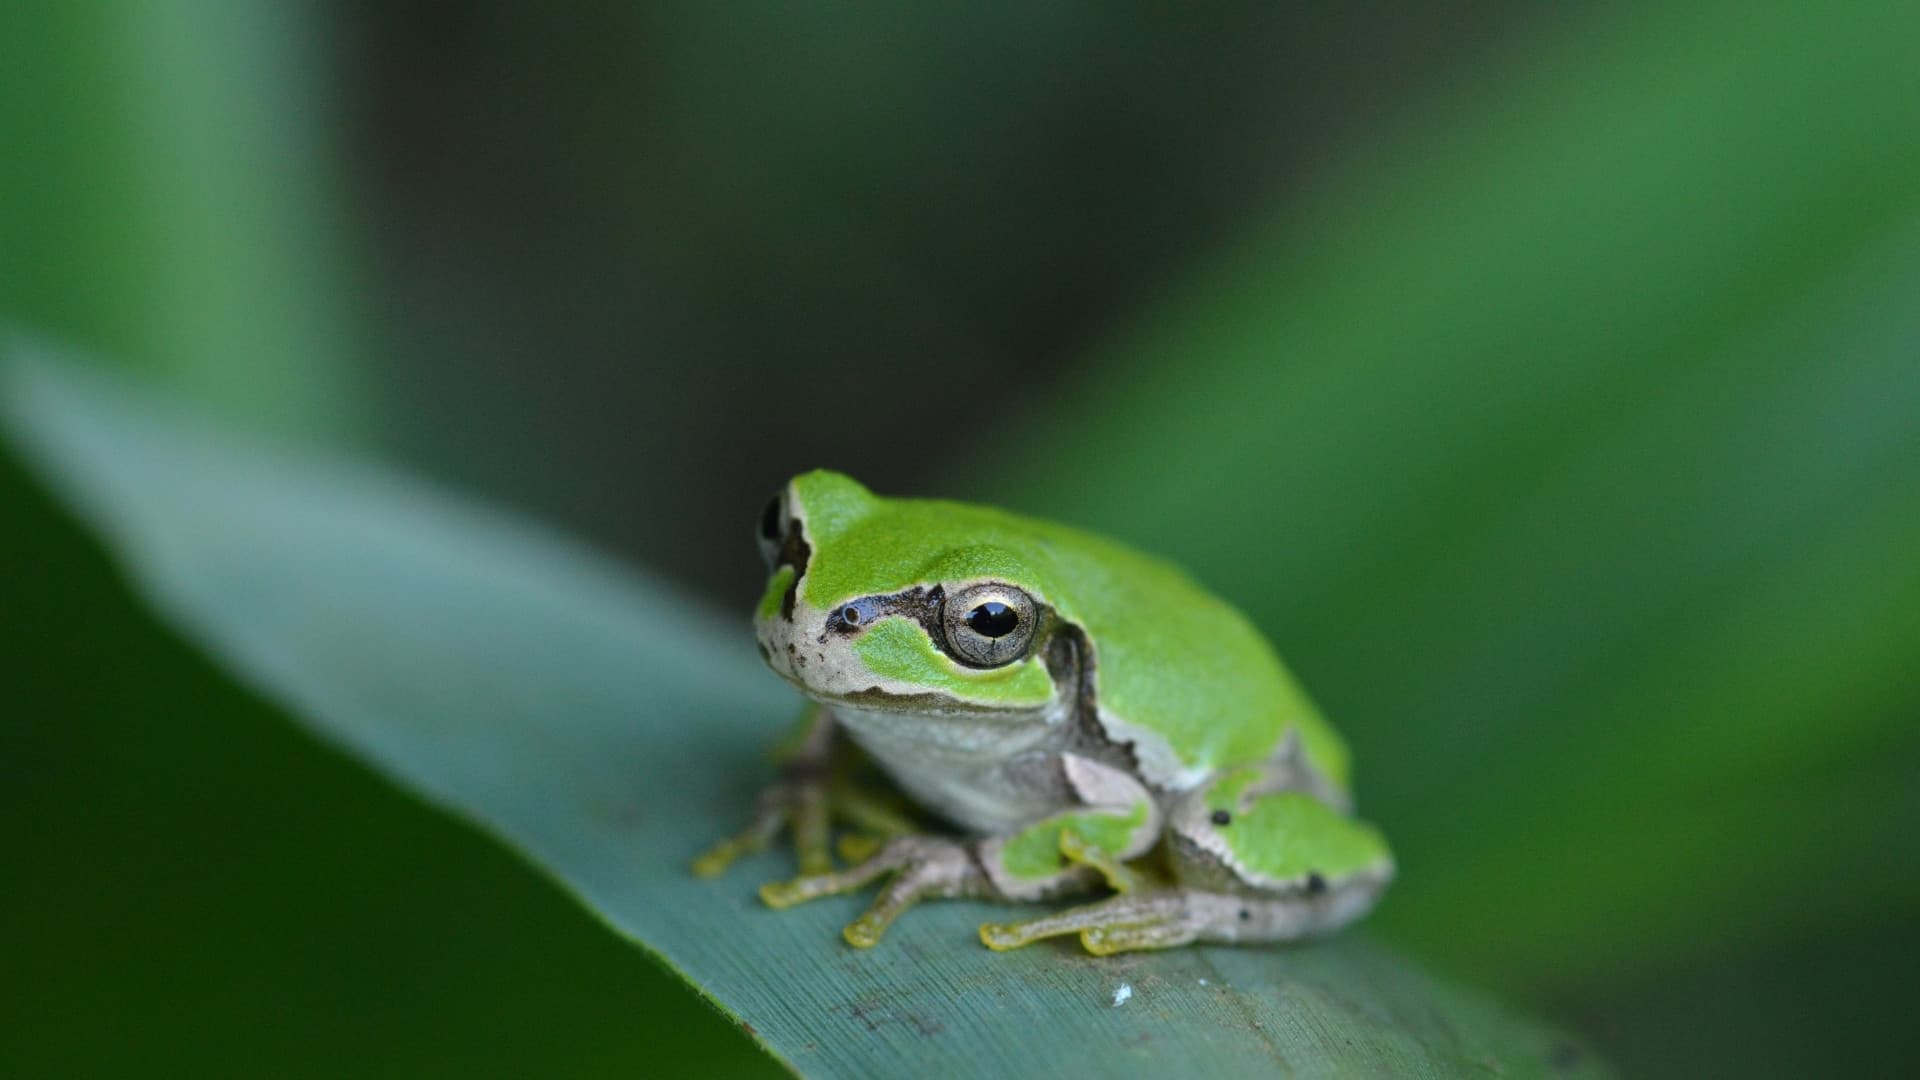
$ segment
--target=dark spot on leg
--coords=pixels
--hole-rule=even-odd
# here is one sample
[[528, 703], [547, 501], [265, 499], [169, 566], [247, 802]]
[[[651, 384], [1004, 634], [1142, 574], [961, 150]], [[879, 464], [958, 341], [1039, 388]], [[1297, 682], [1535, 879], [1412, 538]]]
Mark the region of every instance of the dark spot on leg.
[[1238, 916], [1241, 921], [1248, 921], [1251, 917], [1251, 912], [1248, 908], [1243, 908], [1238, 911]]
[[1232, 820], [1232, 816], [1230, 812], [1222, 809], [1212, 811], [1210, 816], [1210, 820], [1214, 826], [1224, 827], [1229, 825]]
[[1311, 896], [1317, 896], [1323, 894], [1327, 891], [1328, 885], [1324, 877], [1319, 872], [1309, 872], [1306, 881], [1306, 892]]

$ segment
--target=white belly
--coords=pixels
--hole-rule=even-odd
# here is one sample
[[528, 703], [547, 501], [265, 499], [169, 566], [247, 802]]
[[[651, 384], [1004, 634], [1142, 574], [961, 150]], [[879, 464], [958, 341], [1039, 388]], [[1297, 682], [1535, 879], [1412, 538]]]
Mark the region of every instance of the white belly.
[[965, 829], [984, 834], [1003, 834], [1068, 806], [1057, 786], [1035, 781], [1036, 751], [1043, 751], [1051, 730], [1043, 717], [1028, 721], [1001, 717], [951, 716], [928, 717], [896, 713], [866, 712], [837, 707], [832, 711], [852, 737], [914, 800]]

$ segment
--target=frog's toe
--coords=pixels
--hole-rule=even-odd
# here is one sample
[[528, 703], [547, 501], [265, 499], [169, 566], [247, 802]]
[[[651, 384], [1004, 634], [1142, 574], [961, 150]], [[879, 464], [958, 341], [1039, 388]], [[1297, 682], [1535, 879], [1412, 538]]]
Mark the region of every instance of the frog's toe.
[[852, 891], [861, 888], [889, 869], [876, 858], [844, 870], [813, 874], [805, 874], [788, 881], [769, 882], [760, 887], [759, 893], [763, 901], [770, 907], [782, 909], [818, 898]]
[[801, 873], [805, 875], [826, 873], [834, 867], [830, 853], [831, 813], [827, 793], [823, 785], [812, 779], [782, 781], [762, 792], [752, 821], [745, 829], [708, 849], [693, 861], [692, 870], [699, 877], [717, 877], [740, 857], [764, 850], [783, 828], [790, 827]]
[[846, 927], [842, 935], [850, 944], [863, 949], [877, 944], [889, 926], [910, 907], [926, 898], [977, 895], [989, 888], [983, 873], [969, 848], [950, 840], [932, 837], [902, 837], [890, 841], [864, 865], [879, 865], [880, 871], [897, 871], [865, 914]]
[[779, 831], [786, 817], [781, 807], [769, 803], [762, 806], [749, 826], [737, 834], [721, 841], [698, 856], [692, 863], [693, 872], [699, 877], [714, 877], [720, 875], [741, 856], [764, 850]]
[[849, 944], [859, 948], [868, 948], [878, 943], [888, 928], [899, 915], [939, 887], [939, 876], [919, 868], [908, 868], [897, 873], [866, 912], [843, 929], [843, 937]]
[[844, 870], [822, 874], [804, 875], [790, 881], [769, 883], [761, 887], [760, 896], [771, 907], [784, 908], [821, 897], [857, 890], [886, 873], [894, 875], [868, 911], [843, 931], [847, 942], [861, 948], [875, 945], [898, 916], [923, 898], [974, 895], [986, 888], [984, 875], [967, 847], [953, 841], [934, 837], [905, 837], [891, 840], [869, 857]]

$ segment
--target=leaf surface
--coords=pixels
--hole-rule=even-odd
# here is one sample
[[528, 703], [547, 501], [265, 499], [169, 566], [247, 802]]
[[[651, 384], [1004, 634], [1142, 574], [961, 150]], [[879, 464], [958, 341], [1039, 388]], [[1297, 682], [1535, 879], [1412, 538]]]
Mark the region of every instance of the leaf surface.
[[1038, 1075], [1153, 1070], [1184, 1075], [1592, 1075], [1605, 1067], [1570, 1038], [1424, 973], [1358, 935], [1290, 949], [1195, 949], [1097, 960], [1064, 946], [995, 954], [978, 945], [974, 928], [1005, 909], [957, 901], [912, 912], [877, 950], [852, 951], [837, 936], [862, 901], [849, 897], [776, 913], [759, 905], [753, 886], [793, 868], [783, 853], [753, 859], [719, 882], [694, 879], [686, 864], [715, 835], [740, 823], [768, 769], [763, 750], [794, 707], [789, 692], [759, 666], [741, 618], [717, 616], [684, 595], [537, 528], [375, 466], [263, 445], [214, 432], [106, 375], [18, 343], [2, 365], [5, 422], [21, 448], [122, 559], [135, 585], [177, 628], [314, 731], [525, 854], [621, 934], [651, 950], [803, 1075]]

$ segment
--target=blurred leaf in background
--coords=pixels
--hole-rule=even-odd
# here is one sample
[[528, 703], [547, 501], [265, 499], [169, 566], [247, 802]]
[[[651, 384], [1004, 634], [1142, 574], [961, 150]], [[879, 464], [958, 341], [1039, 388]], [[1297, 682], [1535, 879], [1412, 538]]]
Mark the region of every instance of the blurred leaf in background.
[[[1911, 9], [1853, 8], [1844, 13], [1692, 6], [1643, 17], [1520, 70], [1470, 122], [1420, 129], [1340, 175], [1107, 350], [1077, 416], [1007, 463], [1030, 478], [1022, 499], [1173, 551], [1256, 614], [1356, 743], [1364, 803], [1388, 823], [1418, 899], [1401, 896], [1377, 920], [1384, 931], [1461, 971], [1579, 1003], [1597, 1017], [1634, 1012], [1648, 982], [1697, 980], [1701, 963], [1751, 976], [1753, 949], [1807, 957], [1810, 939], [1853, 953], [1878, 943], [1911, 956], [1920, 860], [1890, 851], [1920, 817], [1920, 376], [1920, 101], [1912, 66], [1920, 25]], [[1714, 1041], [1754, 1068], [1813, 1063], [1832, 1014], [1818, 1009]], [[1863, 974], [1820, 987], [1872, 1014], [1900, 977]], [[1650, 1031], [1622, 1040], [1622, 1063], [1654, 1068], [1666, 1053]]]
[[[1331, 11], [1243, 0], [1175, 6], [1148, 3], [749, 5], [670, 0], [605, 8], [355, 3], [340, 32], [367, 211], [379, 257], [379, 318], [398, 340], [385, 383], [404, 450], [442, 474], [552, 515], [747, 608], [758, 594], [729, 545], [766, 492], [800, 467], [838, 462], [883, 491], [921, 488], [940, 463], [970, 461], [989, 448], [935, 418], [1008, 414], [1050, 388], [1085, 346], [1271, 207], [1276, 195], [1396, 106], [1540, 18], [1524, 4], [1455, 6], [1376, 0]], [[699, 469], [658, 469], [660, 459], [699, 461]]]
[[1920, 896], [1920, 860], [1884, 858], [1886, 814], [1912, 809], [1920, 665], [1920, 544], [1920, 139], [1920, 103], [1906, 59], [1920, 31], [1912, 12], [1796, 13], [1696, 6], [1652, 16], [1524, 73], [1473, 123], [1407, 140], [1244, 248], [1108, 351], [1091, 407], [1020, 453], [1031, 505], [1048, 505], [1173, 552], [1254, 612], [1355, 739], [1368, 803], [1387, 819], [1424, 896], [1382, 919], [1462, 967], [1549, 989], [1660, 962], [1758, 926], [1810, 930], [1844, 902], [1854, 915], [1890, 920]]
[[372, 435], [354, 271], [357, 245], [346, 212], [319, 41], [324, 26], [307, 5], [250, 3], [238, 0], [104, 6], [21, 0], [0, 8], [0, 297], [0, 312], [165, 375], [229, 412], [273, 427], [343, 437]]
[[[0, 956], [9, 1025], [0, 1071], [18, 1076], [270, 1074], [278, 1076], [640, 1073], [651, 1067], [775, 1073], [770, 1062], [669, 976], [620, 949], [574, 905], [490, 845], [299, 735], [135, 609], [94, 548], [7, 456], [0, 454], [0, 644], [8, 694], [0, 729], [1, 838], [12, 857], [0, 909], [12, 931]], [[27, 0], [0, 9], [0, 318], [96, 346], [97, 355], [144, 368], [251, 426], [335, 441], [381, 438], [380, 408], [368, 384], [354, 265], [357, 235], [346, 212], [323, 42], [329, 25], [307, 6], [218, 2], [103, 7]]]
[[[883, 489], [987, 498], [1104, 528], [1181, 559], [1257, 616], [1356, 746], [1363, 806], [1390, 828], [1408, 869], [1375, 925], [1452, 971], [1564, 1009], [1630, 1073], [1866, 1071], [1905, 1041], [1902, 974], [1920, 960], [1920, 865], [1903, 839], [1920, 827], [1915, 536], [1920, 473], [1920, 61], [1912, 6], [1875, 3], [1818, 11], [1721, 3], [1551, 9], [1374, 3], [1315, 13], [1258, 4], [934, 8], [849, 19], [683, 3], [557, 13], [516, 6], [338, 5], [309, 20], [182, 4], [131, 22], [32, 2], [0, 13], [0, 126], [27, 154], [0, 158], [0, 313], [161, 365], [212, 361], [184, 381], [275, 426], [363, 432], [457, 481], [531, 506], [745, 609], [755, 592], [746, 521], [777, 477], [816, 463], [848, 468]], [[145, 637], [92, 639], [50, 598], [12, 627], [41, 650], [93, 643], [67, 670], [170, 670], [187, 662]], [[265, 751], [176, 789], [130, 768], [110, 782], [233, 806], [277, 777], [324, 805], [323, 782]], [[146, 713], [39, 682], [21, 740], [116, 732]], [[34, 538], [23, 563], [97, 575], [75, 536], [17, 483], [0, 511]], [[80, 746], [36, 757], [44, 807], [104, 805]], [[429, 826], [393, 799], [351, 835], [373, 852]], [[371, 1024], [398, 1004], [339, 974], [315, 997]], [[16, 917], [84, 939], [86, 920], [48, 891]], [[100, 836], [34, 813], [42, 851]], [[260, 717], [232, 694], [206, 723], [229, 733]]]

